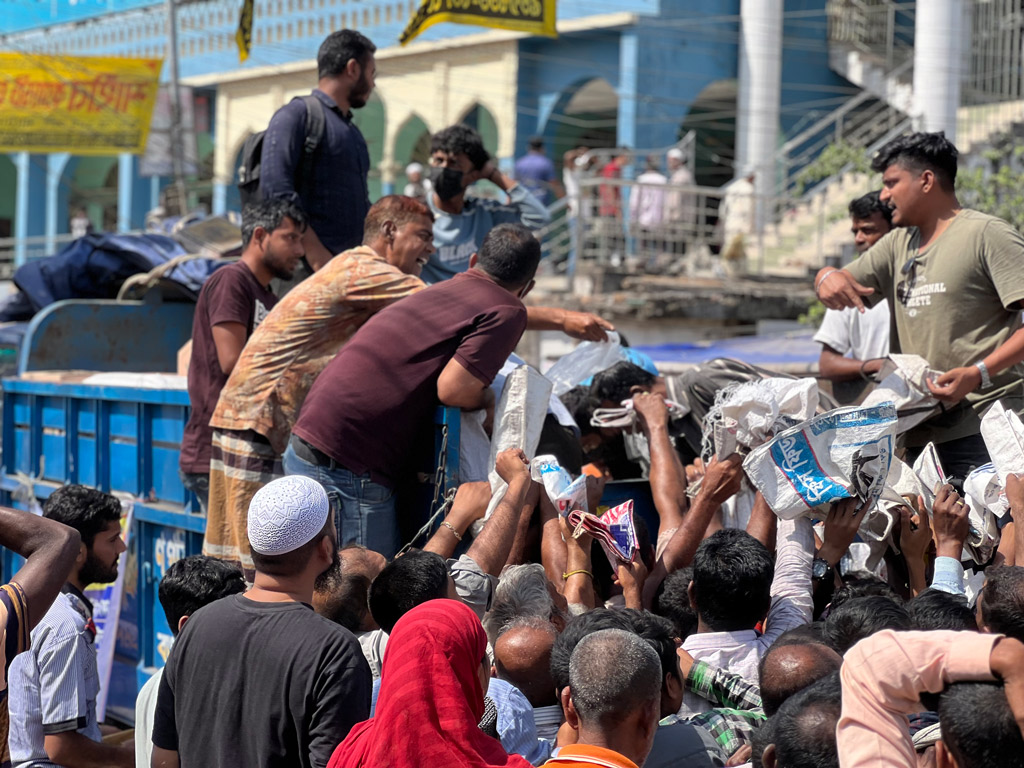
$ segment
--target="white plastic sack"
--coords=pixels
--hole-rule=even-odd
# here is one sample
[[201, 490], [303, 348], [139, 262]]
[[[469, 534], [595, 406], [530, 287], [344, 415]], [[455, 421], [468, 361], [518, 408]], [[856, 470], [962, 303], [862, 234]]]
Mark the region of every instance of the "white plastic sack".
[[536, 370], [527, 365], [520, 365], [507, 375], [502, 392], [495, 409], [494, 425], [490, 442], [488, 479], [490, 483], [492, 494], [484, 519], [489, 519], [507, 490], [507, 485], [496, 472], [495, 465], [498, 453], [509, 448], [519, 448], [529, 457], [536, 452], [548, 408], [552, 384]]
[[551, 454], [535, 457], [531, 463], [531, 478], [543, 486], [548, 497], [561, 516], [567, 516], [570, 510], [579, 510], [589, 513], [586, 490], [586, 475], [581, 475], [573, 480], [567, 471], [560, 466], [556, 457]]
[[761, 491], [772, 510], [782, 519], [792, 519], [809, 513], [817, 507], [839, 499], [855, 497], [874, 505], [882, 494], [892, 459], [897, 417], [894, 405], [887, 403], [870, 408], [854, 407], [836, 409], [783, 432], [768, 443], [755, 449], [746, 459], [743, 466], [749, 479]]
[[924, 358], [916, 355], [904, 355], [894, 354], [889, 356], [879, 372], [880, 382], [874, 390], [868, 394], [863, 403], [863, 407], [871, 407], [888, 402], [894, 404], [898, 414], [897, 434], [901, 434], [923, 422], [940, 411], [939, 401], [931, 395], [926, 382], [942, 374], [932, 369]]
[[814, 379], [767, 378], [730, 385], [717, 392], [714, 404], [708, 411], [703, 424], [704, 455], [709, 458], [712, 452], [721, 460], [741, 448], [750, 450], [764, 444], [780, 431], [810, 419], [817, 410], [819, 398], [818, 384]]
[[1000, 537], [996, 518], [1006, 514], [1008, 505], [993, 464], [989, 463], [975, 469], [964, 481], [964, 493], [969, 509], [969, 533], [964, 545], [964, 552], [973, 560], [979, 564], [987, 563], [998, 546]]
[[552, 382], [554, 394], [559, 396], [590, 377], [624, 359], [618, 334], [611, 331], [607, 333], [608, 340], [603, 342], [584, 341], [554, 364], [545, 375]]
[[1000, 487], [1005, 488], [1006, 478], [1009, 473], [1019, 474], [1024, 472], [1024, 427], [1019, 416], [1014, 412], [1005, 408], [1000, 400], [989, 408], [981, 421], [981, 433], [996, 469]]

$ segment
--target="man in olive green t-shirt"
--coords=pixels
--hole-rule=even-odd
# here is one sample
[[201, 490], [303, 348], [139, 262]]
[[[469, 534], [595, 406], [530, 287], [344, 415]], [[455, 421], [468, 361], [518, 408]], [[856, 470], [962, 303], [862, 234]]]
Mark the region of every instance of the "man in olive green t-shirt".
[[927, 383], [933, 395], [943, 404], [944, 411], [908, 432], [905, 440], [912, 456], [930, 441], [935, 443], [947, 474], [962, 481], [971, 470], [991, 460], [980, 434], [980, 415], [997, 400], [1018, 413], [1024, 412], [1024, 335], [1020, 311], [1024, 301], [1024, 238], [1005, 221], [960, 206], [955, 193], [957, 150], [941, 133], [918, 133], [895, 139], [880, 150], [871, 166], [884, 174], [881, 200], [892, 206], [894, 229], [854, 263], [841, 270], [825, 268], [816, 275], [815, 289], [823, 304], [832, 309], [871, 306], [884, 297], [892, 309], [891, 351], [919, 355], [944, 374]]

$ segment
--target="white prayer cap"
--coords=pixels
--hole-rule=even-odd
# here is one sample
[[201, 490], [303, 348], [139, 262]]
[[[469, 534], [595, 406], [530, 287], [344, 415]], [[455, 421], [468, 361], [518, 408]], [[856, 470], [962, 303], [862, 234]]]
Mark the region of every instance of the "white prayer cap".
[[680, 161], [685, 161], [685, 156], [682, 150], [678, 147], [674, 147], [667, 152], [667, 159], [674, 159]]
[[256, 492], [250, 503], [247, 522], [248, 537], [252, 551], [263, 555], [274, 556], [291, 552], [310, 542], [323, 528], [328, 518], [330, 506], [326, 491], [317, 481], [304, 476], [288, 476], [274, 480]]
[[406, 176], [414, 173], [423, 173], [423, 166], [417, 162], [413, 162], [408, 165], [405, 170]]

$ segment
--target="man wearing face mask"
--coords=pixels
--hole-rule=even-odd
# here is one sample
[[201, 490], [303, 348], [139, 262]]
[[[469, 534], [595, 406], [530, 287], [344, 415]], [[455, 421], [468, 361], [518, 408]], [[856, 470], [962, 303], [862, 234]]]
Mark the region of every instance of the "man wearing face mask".
[[[432, 136], [430, 180], [433, 190], [429, 197], [429, 203], [435, 215], [434, 240], [436, 251], [423, 269], [422, 278], [428, 284], [439, 283], [469, 269], [471, 256], [479, 250], [487, 233], [498, 224], [517, 223], [534, 230], [550, 222], [550, 215], [544, 205], [526, 189], [500, 171], [484, 148], [480, 135], [470, 127], [461, 124], [448, 127]], [[466, 192], [471, 185], [480, 180], [491, 181], [509, 196], [507, 203], [466, 197]]]
[[[361, 33], [346, 29], [331, 33], [321, 45], [317, 55], [318, 87], [311, 92], [317, 101], [311, 106], [323, 112], [322, 132], [319, 137], [311, 136], [307, 124], [307, 107], [302, 99], [293, 99], [274, 114], [265, 133], [261, 161], [260, 192], [265, 199], [282, 198], [301, 205], [310, 220], [304, 237], [305, 259], [312, 271], [318, 270], [335, 255], [360, 244], [363, 239], [363, 223], [370, 207], [367, 180], [370, 163], [367, 145], [359, 129], [353, 122], [352, 110], [364, 107], [372, 94], [376, 72], [374, 44]], [[304, 163], [305, 142], [318, 139], [312, 163]], [[310, 178], [303, 178], [303, 166], [310, 168]]]

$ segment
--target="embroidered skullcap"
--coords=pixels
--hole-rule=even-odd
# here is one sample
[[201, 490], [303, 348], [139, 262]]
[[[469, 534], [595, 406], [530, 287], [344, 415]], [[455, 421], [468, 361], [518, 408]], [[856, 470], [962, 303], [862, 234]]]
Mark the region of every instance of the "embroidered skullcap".
[[252, 551], [263, 555], [274, 556], [291, 552], [310, 542], [323, 528], [328, 518], [330, 507], [326, 491], [317, 481], [304, 476], [288, 476], [274, 480], [256, 492], [250, 503], [247, 522], [248, 537]]

